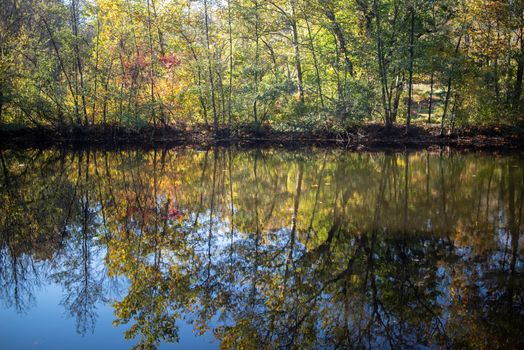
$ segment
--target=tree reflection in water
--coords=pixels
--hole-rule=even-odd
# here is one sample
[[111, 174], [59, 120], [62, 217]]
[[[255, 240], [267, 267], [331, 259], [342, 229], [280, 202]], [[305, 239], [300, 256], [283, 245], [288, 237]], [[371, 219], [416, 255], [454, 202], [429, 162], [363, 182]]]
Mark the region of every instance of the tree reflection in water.
[[[417, 345], [502, 348], [523, 346], [520, 335], [524, 333], [523, 245], [520, 241], [524, 187], [524, 162], [518, 156], [505, 157], [439, 153], [352, 153], [320, 150], [289, 152], [270, 150], [235, 150], [219, 148], [201, 152], [189, 150], [138, 150], [64, 152], [30, 150], [1, 152], [0, 205], [0, 299], [8, 306], [21, 311], [32, 306], [34, 289], [51, 280], [63, 285], [63, 307], [76, 319], [78, 332], [93, 331], [99, 302], [113, 303], [116, 325], [129, 324], [125, 337], [135, 339], [136, 348], [154, 348], [162, 342], [179, 341], [177, 322], [191, 322], [200, 333], [211, 329], [223, 348], [358, 348], [369, 347], [405, 348]], [[122, 297], [111, 297], [117, 288], [123, 289]]]

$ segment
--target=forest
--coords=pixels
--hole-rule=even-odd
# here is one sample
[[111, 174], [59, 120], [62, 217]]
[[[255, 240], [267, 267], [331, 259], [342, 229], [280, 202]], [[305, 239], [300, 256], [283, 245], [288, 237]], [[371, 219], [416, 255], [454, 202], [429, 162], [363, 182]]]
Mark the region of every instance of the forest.
[[188, 349], [524, 349], [524, 121], [524, 0], [0, 0], [0, 325], [0, 349], [45, 349], [163, 349], [170, 346]]
[[118, 0], [3, 0], [0, 4], [0, 129], [41, 128], [62, 132], [115, 128], [133, 130], [198, 127], [216, 132], [238, 128], [256, 129], [265, 128], [281, 131], [342, 131], [353, 125], [376, 123], [388, 129], [395, 126], [432, 126], [443, 135], [465, 126], [485, 127], [502, 126], [520, 128], [524, 121], [522, 87], [524, 71], [524, 0]]

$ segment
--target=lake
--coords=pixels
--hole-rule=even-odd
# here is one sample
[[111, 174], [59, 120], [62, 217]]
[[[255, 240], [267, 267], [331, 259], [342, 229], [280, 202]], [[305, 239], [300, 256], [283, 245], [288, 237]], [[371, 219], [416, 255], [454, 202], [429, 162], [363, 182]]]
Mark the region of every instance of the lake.
[[515, 154], [501, 155], [442, 151], [394, 152], [356, 152], [310, 148], [298, 150], [219, 148], [204, 150], [179, 148], [150, 150], [126, 149], [68, 151], [55, 149], [1, 150], [0, 181], [0, 349], [168, 349], [242, 348], [246, 349], [443, 348], [520, 348], [524, 347], [524, 267], [523, 254], [524, 157]]

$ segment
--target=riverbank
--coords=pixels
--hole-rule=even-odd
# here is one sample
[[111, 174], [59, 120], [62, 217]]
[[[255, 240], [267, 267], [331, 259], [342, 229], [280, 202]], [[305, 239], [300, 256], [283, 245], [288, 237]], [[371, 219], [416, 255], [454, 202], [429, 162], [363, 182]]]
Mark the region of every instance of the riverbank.
[[79, 147], [97, 145], [128, 146], [141, 146], [148, 147], [157, 145], [168, 146], [183, 145], [205, 147], [231, 144], [245, 146], [280, 146], [284, 147], [307, 146], [326, 146], [362, 150], [368, 150], [386, 148], [401, 148], [418, 149], [440, 147], [448, 147], [456, 149], [487, 150], [502, 151], [506, 150], [519, 151], [524, 150], [524, 133], [519, 129], [504, 126], [485, 128], [465, 128], [457, 130], [453, 135], [440, 136], [440, 128], [438, 124], [411, 127], [407, 133], [405, 126], [395, 126], [389, 129], [379, 124], [365, 124], [349, 128], [342, 132], [329, 130], [308, 132], [294, 131], [277, 131], [268, 127], [258, 128], [245, 127], [223, 128], [216, 132], [204, 126], [189, 127], [185, 126], [173, 126], [157, 128], [147, 127], [137, 130], [118, 127], [94, 128], [64, 132], [43, 128], [28, 128], [12, 130], [0, 130], [0, 147], [47, 147], [52, 146]]

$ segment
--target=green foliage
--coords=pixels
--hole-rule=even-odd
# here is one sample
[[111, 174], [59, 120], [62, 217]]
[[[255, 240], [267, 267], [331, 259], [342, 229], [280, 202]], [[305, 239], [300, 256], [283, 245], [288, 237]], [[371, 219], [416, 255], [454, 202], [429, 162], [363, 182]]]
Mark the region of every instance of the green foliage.
[[[286, 130], [311, 130], [328, 124], [335, 129], [343, 129], [354, 123], [389, 120], [394, 123], [406, 120], [409, 99], [410, 115], [418, 121], [428, 114], [429, 82], [433, 76], [434, 90], [445, 94], [433, 104], [433, 121], [439, 120], [446, 109], [445, 127], [450, 125], [452, 105], [461, 124], [520, 124], [523, 120], [522, 82], [524, 69], [523, 6], [519, 1], [509, 3], [499, 0], [424, 1], [418, 0], [306, 1], [262, 0], [198, 1], [198, 6], [183, 1], [147, 0], [51, 1], [7, 0], [1, 3], [0, 30], [0, 122], [4, 128], [7, 124], [84, 127], [113, 123], [128, 128], [179, 123], [227, 126], [231, 123], [267, 122]], [[410, 99], [410, 75], [417, 87]]]

